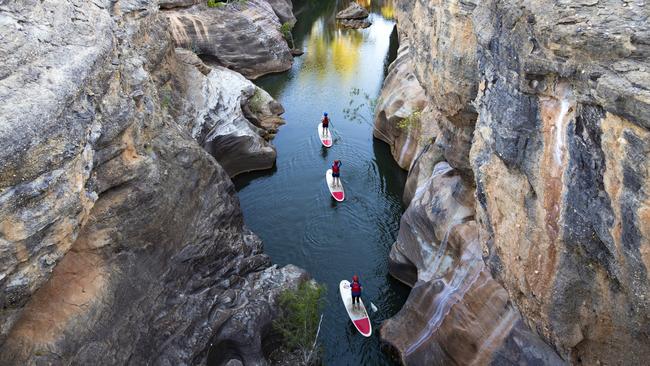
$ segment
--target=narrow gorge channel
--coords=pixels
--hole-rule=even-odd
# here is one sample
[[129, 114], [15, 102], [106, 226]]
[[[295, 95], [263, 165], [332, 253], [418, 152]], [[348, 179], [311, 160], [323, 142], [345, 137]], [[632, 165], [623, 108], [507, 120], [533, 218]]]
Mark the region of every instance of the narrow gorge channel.
[[[357, 106], [365, 98], [352, 95], [354, 88], [366, 93], [373, 99], [378, 97], [388, 64], [394, 60], [396, 48], [392, 1], [372, 1], [370, 17], [371, 27], [359, 30], [339, 28], [334, 15], [350, 3], [338, 1], [296, 2], [294, 10], [298, 19], [294, 32], [295, 44], [306, 53], [295, 59], [292, 69], [285, 73], [266, 76], [257, 80], [256, 84], [265, 89], [284, 106], [287, 124], [281, 127], [273, 141], [278, 153], [276, 165], [272, 170], [240, 175], [234, 179], [246, 223], [263, 240], [265, 253], [278, 265], [293, 264], [303, 268], [328, 289], [321, 336], [325, 365], [385, 365], [393, 363], [380, 349], [380, 338], [375, 335], [368, 339], [360, 336], [347, 317], [338, 292], [339, 281], [359, 274], [364, 287], [364, 298], [367, 303], [371, 301], [380, 309], [371, 316], [376, 333], [381, 322], [397, 313], [408, 295], [408, 288], [388, 275], [388, 253], [396, 237], [403, 208], [402, 197], [406, 174], [393, 159], [388, 145], [372, 137], [373, 109], [369, 106], [359, 109], [357, 118], [351, 121], [344, 111], [352, 103]], [[342, 176], [347, 196], [345, 202], [337, 203], [330, 197], [323, 175], [335, 158], [343, 160]], [[322, 147], [315, 131], [323, 111], [331, 116], [334, 146], [328, 149]]]

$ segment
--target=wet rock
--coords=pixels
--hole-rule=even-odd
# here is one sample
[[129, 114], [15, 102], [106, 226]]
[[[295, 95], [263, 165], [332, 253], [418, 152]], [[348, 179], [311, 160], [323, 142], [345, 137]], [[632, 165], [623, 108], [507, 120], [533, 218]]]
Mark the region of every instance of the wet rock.
[[337, 13], [336, 16], [337, 19], [363, 19], [368, 17], [370, 15], [366, 9], [356, 2], [352, 2], [347, 8]]
[[164, 9], [168, 9], [186, 7], [201, 3], [203, 1], [201, 0], [159, 0], [159, 4], [160, 8]]
[[293, 60], [290, 50], [280, 31], [283, 22], [295, 22], [294, 18], [289, 17], [290, 10], [289, 3], [285, 0], [277, 0], [269, 2], [265, 0], [249, 0], [245, 2], [221, 7], [209, 8], [203, 3], [180, 9], [174, 9], [164, 12], [171, 24], [171, 31], [176, 45], [193, 51], [210, 63], [237, 71], [250, 79], [254, 79], [265, 74], [287, 70], [291, 67]]
[[0, 55], [0, 215], [0, 365], [69, 364], [202, 364], [211, 348], [236, 343], [237, 357], [250, 357], [261, 363], [258, 324], [268, 324], [274, 312], [274, 294], [298, 284], [305, 275], [294, 267], [270, 268], [270, 259], [262, 253], [262, 242], [244, 226], [235, 190], [225, 170], [191, 136], [204, 121], [196, 120], [202, 106], [194, 96], [213, 81], [212, 71], [190, 55], [176, 52], [169, 32], [169, 23], [154, 2], [121, 2], [110, 5], [75, 0], [64, 2], [1, 3], [0, 48], [9, 51]]

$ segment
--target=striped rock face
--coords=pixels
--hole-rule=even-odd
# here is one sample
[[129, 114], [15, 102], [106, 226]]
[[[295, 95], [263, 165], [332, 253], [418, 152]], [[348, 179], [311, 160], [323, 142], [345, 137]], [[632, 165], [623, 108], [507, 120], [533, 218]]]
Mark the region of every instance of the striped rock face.
[[[391, 255], [391, 274], [415, 288], [403, 310], [382, 329], [382, 335], [394, 345], [405, 362], [416, 364], [450, 359], [457, 363], [500, 363], [504, 358], [532, 361], [524, 348], [515, 351], [507, 333], [530, 332], [525, 342], [544, 348], [537, 335], [558, 352], [561, 360], [552, 351], [539, 353], [548, 356], [545, 362], [568, 362], [576, 364], [644, 364], [650, 357], [650, 300], [647, 295], [650, 288], [649, 176], [650, 112], [650, 51], [645, 3], [622, 3], [608, 0], [568, 2], [552, 0], [538, 1], [491, 0], [487, 1], [423, 0], [396, 2], [401, 46], [409, 49], [412, 74], [426, 94], [426, 106], [411, 138], [433, 139], [421, 129], [432, 130], [434, 143], [402, 149], [409, 136], [403, 132], [387, 139], [397, 160], [412, 161], [405, 196], [411, 204], [403, 219], [400, 234]], [[466, 215], [475, 229], [464, 228], [463, 245], [452, 250], [443, 235], [461, 230], [448, 227], [448, 218], [461, 211], [457, 203], [467, 190], [475, 212]], [[490, 278], [477, 269], [472, 277], [466, 263], [459, 259], [476, 241]], [[454, 319], [469, 319], [493, 331], [492, 337], [454, 327]], [[464, 190], [453, 180], [436, 177], [436, 164], [442, 160], [463, 180]], [[385, 103], [409, 96], [391, 83], [390, 76], [384, 86]], [[515, 313], [487, 311], [509, 302], [516, 304]], [[477, 294], [493, 303], [482, 310], [470, 300]], [[408, 334], [406, 324], [422, 330], [419, 336]], [[380, 105], [378, 121], [389, 114], [386, 105]], [[479, 314], [499, 320], [488, 327]], [[466, 278], [450, 288], [454, 278]], [[473, 349], [464, 349], [457, 344], [471, 344]], [[491, 293], [489, 283], [499, 283]], [[478, 291], [476, 283], [487, 284]]]

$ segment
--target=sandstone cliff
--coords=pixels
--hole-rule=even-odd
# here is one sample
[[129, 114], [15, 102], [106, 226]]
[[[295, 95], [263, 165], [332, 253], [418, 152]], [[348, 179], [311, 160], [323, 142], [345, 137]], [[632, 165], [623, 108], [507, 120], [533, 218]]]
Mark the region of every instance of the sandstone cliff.
[[[282, 109], [240, 76], [227, 70], [207, 67], [186, 51], [175, 49], [167, 15], [160, 11], [158, 1], [0, 1], [0, 167], [0, 365], [56, 364], [202, 364], [212, 348], [224, 362], [235, 358], [251, 364], [264, 363], [261, 342], [275, 311], [275, 294], [297, 284], [305, 274], [295, 267], [274, 268], [263, 253], [260, 240], [244, 226], [235, 191], [226, 171], [196, 141], [227, 139], [233, 147], [249, 143], [239, 150], [211, 150], [231, 174], [238, 171], [233, 154], [265, 149], [261, 121], [274, 120]], [[192, 5], [192, 1], [160, 1], [168, 8]]]
[[[650, 48], [649, 9], [643, 2], [585, 1], [486, 1], [422, 0], [398, 2], [398, 27], [402, 49], [410, 50], [394, 63], [406, 65], [405, 56], [412, 65], [401, 72], [414, 74], [427, 96], [425, 107], [408, 107], [414, 99], [399, 88], [417, 89], [408, 77], [394, 85], [389, 74], [377, 109], [376, 128], [391, 131], [389, 139], [378, 136], [391, 144], [395, 158], [410, 172], [404, 199], [411, 204], [403, 219], [399, 237], [391, 253], [391, 273], [415, 288], [403, 310], [382, 328], [382, 337], [394, 346], [405, 362], [415, 364], [424, 359], [443, 359], [457, 363], [500, 363], [504, 354], [528, 363], [531, 349], [544, 363], [605, 364], [644, 364], [650, 359], [650, 306], [648, 298], [650, 255], [649, 179], [650, 125]], [[484, 263], [500, 285], [485, 285], [495, 281], [475, 262], [475, 280], [458, 280], [470, 277], [472, 265], [467, 253], [475, 253], [482, 246]], [[394, 128], [407, 117], [394, 112], [397, 104], [387, 102], [402, 99], [405, 107], [423, 112], [413, 122]], [[421, 329], [419, 338], [407, 336], [406, 319]], [[509, 341], [513, 331], [531, 335], [518, 342]], [[558, 359], [533, 333], [542, 337], [565, 361]], [[443, 170], [433, 167], [443, 159], [451, 166]], [[468, 350], [457, 345], [462, 342], [472, 345]], [[506, 292], [513, 306], [506, 305]]]
[[179, 6], [164, 10], [170, 21], [173, 38], [177, 45], [191, 50], [213, 63], [232, 69], [251, 79], [256, 78], [267, 73], [285, 71], [291, 67], [293, 60], [290, 50], [279, 29], [283, 22], [295, 23], [289, 0], [249, 0], [227, 6], [210, 8], [205, 1], [196, 1], [190, 6]]

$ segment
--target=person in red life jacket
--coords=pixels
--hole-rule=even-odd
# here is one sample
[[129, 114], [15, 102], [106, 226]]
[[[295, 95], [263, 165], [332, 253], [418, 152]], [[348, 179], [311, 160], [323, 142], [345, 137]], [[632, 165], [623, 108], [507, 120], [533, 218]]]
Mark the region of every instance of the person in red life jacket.
[[342, 164], [343, 163], [339, 160], [334, 160], [333, 164], [332, 165], [332, 174], [334, 186], [340, 186], [340, 168]]
[[359, 281], [358, 275], [354, 275], [352, 278], [352, 283], [351, 281], [350, 287], [351, 291], [353, 308], [355, 308], [355, 304], [357, 309], [358, 307], [359, 309], [360, 300], [362, 289], [362, 287]]
[[323, 113], [322, 123], [323, 133], [323, 137], [327, 136], [329, 133], [329, 122], [328, 113], [326, 112]]

